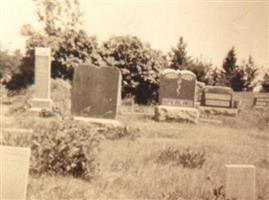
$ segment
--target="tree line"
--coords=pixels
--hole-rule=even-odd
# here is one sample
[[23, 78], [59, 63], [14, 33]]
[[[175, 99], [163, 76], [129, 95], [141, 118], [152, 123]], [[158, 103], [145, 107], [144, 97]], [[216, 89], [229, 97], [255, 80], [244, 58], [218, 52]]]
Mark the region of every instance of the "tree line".
[[264, 91], [269, 91], [269, 69], [261, 79], [257, 79], [259, 69], [254, 62], [253, 58], [250, 55], [247, 61], [240, 64], [237, 63], [237, 57], [235, 48], [233, 46], [227, 53], [223, 61], [222, 67], [215, 67], [210, 63], [205, 62], [199, 59], [192, 58], [187, 51], [187, 45], [183, 37], [179, 37], [178, 43], [171, 50], [168, 54], [152, 48], [150, 44], [141, 40], [135, 36], [112, 36], [107, 40], [99, 43], [95, 37], [89, 36], [82, 26], [82, 19], [83, 14], [80, 9], [78, 0], [70, 1], [58, 1], [44, 0], [42, 1], [36, 1], [37, 8], [36, 12], [39, 20], [43, 27], [41, 30], [36, 30], [29, 24], [24, 25], [21, 30], [22, 35], [26, 37], [26, 46], [24, 57], [17, 50], [14, 55], [6, 51], [1, 51], [1, 61], [0, 78], [9, 90], [19, 90], [32, 84], [34, 80], [34, 51], [35, 47], [50, 47], [52, 51], [52, 78], [59, 78], [72, 80], [74, 69], [81, 63], [89, 63], [96, 66], [105, 66], [118, 67], [121, 71], [123, 77], [122, 84], [122, 97], [134, 96], [136, 103], [147, 104], [156, 102], [158, 98], [159, 80], [160, 71], [166, 68], [169, 68], [181, 70], [186, 69], [195, 73], [198, 80], [210, 85], [219, 85], [231, 87], [235, 91], [251, 91], [258, 83], [262, 86]]

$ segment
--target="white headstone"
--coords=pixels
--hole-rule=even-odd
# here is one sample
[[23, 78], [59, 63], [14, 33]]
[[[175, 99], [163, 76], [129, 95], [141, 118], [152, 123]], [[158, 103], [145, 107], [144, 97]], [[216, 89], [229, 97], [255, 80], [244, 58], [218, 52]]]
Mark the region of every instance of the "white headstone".
[[44, 108], [45, 109], [50, 109], [51, 107], [52, 102], [51, 97], [51, 52], [50, 48], [47, 48], [39, 47], [35, 49], [35, 74], [34, 93], [34, 97], [32, 100], [32, 110], [36, 110], [38, 111]]
[[19, 200], [26, 199], [26, 193], [28, 178], [29, 165], [30, 155], [30, 148], [15, 147], [5, 146], [0, 146], [0, 152], [1, 150], [0, 157], [0, 175], [1, 173], [0, 180], [0, 199], [14, 199]]
[[226, 165], [226, 176], [225, 191], [225, 195], [227, 199], [246, 200], [255, 200], [256, 198], [256, 171], [255, 166], [251, 165]]

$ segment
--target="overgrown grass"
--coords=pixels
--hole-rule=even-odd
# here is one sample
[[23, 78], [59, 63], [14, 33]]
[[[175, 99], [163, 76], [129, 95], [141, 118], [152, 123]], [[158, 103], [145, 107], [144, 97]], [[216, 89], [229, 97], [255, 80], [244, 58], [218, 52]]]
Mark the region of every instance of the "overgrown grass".
[[[223, 126], [218, 125], [200, 124], [196, 125], [173, 123], [159, 123], [154, 121], [148, 116], [125, 115], [119, 116], [119, 120], [127, 125], [129, 129], [121, 133], [117, 131], [108, 135], [100, 144], [100, 151], [95, 161], [99, 163], [100, 173], [89, 182], [69, 176], [29, 176], [27, 199], [136, 199], [203, 200], [224, 200], [225, 164], [249, 164], [257, 166], [257, 196], [261, 199], [268, 199], [269, 189], [268, 175], [269, 165], [268, 153], [269, 129], [262, 121], [266, 121], [266, 114], [246, 106], [246, 110], [242, 110], [237, 118], [227, 117], [219, 118], [225, 122]], [[188, 149], [198, 155], [203, 152], [200, 160], [205, 160], [201, 166], [192, 168], [185, 167], [181, 164], [172, 164]], [[21, 127], [30, 128], [44, 122], [56, 120], [58, 117], [46, 118], [38, 118], [26, 113], [14, 115]], [[169, 149], [173, 150], [171, 156], [163, 156], [169, 158], [165, 164], [157, 161], [161, 154], [166, 154]], [[150, 108], [147, 107], [145, 113], [149, 113]], [[174, 157], [173, 152], [177, 152]]]
[[[88, 183], [69, 177], [37, 177], [30, 179], [28, 195], [30, 199], [38, 198], [39, 199], [60, 199], [64, 197], [68, 199], [91, 199], [95, 198], [108, 199], [187, 199], [191, 200], [198, 199], [223, 199], [225, 172], [225, 164], [252, 164], [257, 166], [257, 194], [265, 200], [269, 190], [267, 179], [268, 171], [266, 146], [268, 142], [268, 132], [255, 129], [236, 129], [211, 125], [202, 125], [198, 126], [185, 124], [167, 123], [158, 123], [148, 120], [149, 121], [133, 120], [127, 124], [133, 128], [139, 127], [139, 133], [141, 137], [135, 140], [124, 139], [116, 140], [104, 140], [100, 145], [101, 150], [96, 159], [100, 165], [100, 175]], [[164, 164], [157, 162], [160, 152], [165, 152], [168, 148], [177, 149], [184, 149], [188, 148], [197, 152], [205, 152], [205, 161], [201, 168], [184, 168], [182, 165]]]

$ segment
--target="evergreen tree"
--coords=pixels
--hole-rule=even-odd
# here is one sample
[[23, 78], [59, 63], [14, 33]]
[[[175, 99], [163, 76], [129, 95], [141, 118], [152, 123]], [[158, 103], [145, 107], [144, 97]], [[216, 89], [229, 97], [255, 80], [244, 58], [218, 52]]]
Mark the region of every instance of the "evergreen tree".
[[231, 87], [231, 80], [234, 75], [235, 71], [237, 67], [236, 64], [237, 60], [235, 50], [233, 46], [232, 49], [228, 52], [226, 57], [223, 62], [223, 74], [222, 79], [224, 80], [220, 81], [225, 85], [229, 87]]
[[172, 48], [172, 50], [170, 54], [169, 53], [170, 61], [170, 68], [177, 70], [178, 69], [186, 69], [187, 66], [190, 61], [190, 57], [187, 54], [187, 49], [186, 51], [187, 45], [184, 40], [183, 37], [180, 37], [177, 45], [176, 48]]
[[258, 69], [255, 64], [253, 60], [252, 56], [249, 56], [248, 61], [245, 65], [244, 68], [244, 77], [245, 85], [244, 83], [245, 90], [250, 91], [254, 88], [254, 82], [253, 82], [257, 74], [258, 70]]

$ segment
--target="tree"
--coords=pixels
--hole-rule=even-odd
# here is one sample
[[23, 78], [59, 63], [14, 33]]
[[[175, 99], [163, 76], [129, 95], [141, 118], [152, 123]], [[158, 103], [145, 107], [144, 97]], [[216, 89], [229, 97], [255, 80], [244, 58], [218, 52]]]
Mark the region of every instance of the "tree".
[[265, 72], [263, 77], [262, 84], [261, 83], [264, 92], [269, 92], [269, 68], [267, 68]]
[[227, 55], [223, 62], [223, 78], [224, 80], [222, 81], [226, 86], [231, 87], [231, 80], [237, 67], [236, 64], [237, 60], [235, 50], [233, 46], [232, 49], [228, 51]]
[[171, 52], [169, 53], [170, 61], [170, 68], [177, 70], [178, 69], [185, 69], [186, 65], [187, 66], [191, 59], [190, 58], [187, 54], [187, 52], [186, 47], [187, 49], [187, 44], [184, 40], [183, 37], [180, 37], [178, 42], [176, 48], [172, 48]]
[[243, 91], [245, 86], [245, 82], [244, 77], [245, 73], [244, 72], [244, 68], [240, 67], [242, 66], [237, 66], [234, 71], [230, 80], [230, 87], [235, 91]]
[[236, 64], [237, 60], [236, 56], [235, 49], [233, 46], [232, 49], [228, 51], [227, 55], [224, 60], [223, 63], [223, 70], [221, 78], [221, 82], [223, 86], [224, 85], [230, 87], [235, 91], [242, 91], [244, 88], [245, 83], [244, 78], [244, 69]]
[[18, 50], [17, 50], [13, 52], [10, 52], [7, 50], [0, 51], [0, 81], [4, 83], [8, 82], [13, 75], [18, 72], [19, 66], [21, 62], [22, 56], [21, 52]]
[[46, 35], [51, 36], [57, 36], [58, 34], [63, 32], [67, 30], [81, 30], [82, 24], [83, 24], [82, 19], [83, 14], [80, 9], [80, 5], [78, 0], [63, 0], [59, 1], [51, 0], [44, 0], [40, 1], [38, 0], [34, 0], [36, 1], [37, 9], [37, 15], [39, 20], [43, 25], [43, 30]]
[[248, 61], [245, 65], [244, 63], [244, 82], [245, 80], [244, 86], [247, 91], [252, 91], [254, 87], [254, 82], [253, 82], [255, 78], [257, 75], [258, 69], [255, 64], [253, 60], [252, 56], [249, 56]]
[[[33, 83], [34, 69], [34, 47], [50, 47], [52, 51], [52, 77], [55, 78], [59, 77], [66, 79], [72, 79], [74, 68], [79, 64], [87, 61], [96, 64], [100, 61], [100, 57], [97, 51], [97, 46], [98, 46], [96, 38], [88, 36], [86, 32], [82, 28], [82, 13], [79, 7], [79, 2], [76, 0], [71, 1], [67, 0], [60, 1], [46, 0], [41, 1], [36, 1], [38, 18], [42, 26], [42, 29], [38, 31], [34, 30], [29, 24], [23, 25], [21, 32], [27, 38], [26, 45], [26, 54], [20, 68], [20, 73], [16, 74], [13, 79], [9, 84], [9, 88], [16, 89], [26, 86]], [[18, 79], [22, 79], [19, 82]]]
[[211, 63], [207, 63], [202, 61], [198, 59], [194, 60], [196, 61], [190, 61], [187, 66], [186, 64], [186, 69], [192, 71], [196, 76], [198, 81], [206, 83], [210, 82], [209, 81], [209, 77], [210, 69], [212, 68], [212, 64]]
[[187, 48], [187, 44], [184, 40], [183, 37], [180, 37], [178, 42], [176, 46], [176, 48], [172, 48], [171, 52], [169, 54], [170, 62], [168, 67], [177, 70], [187, 70], [192, 71], [195, 75], [196, 73], [197, 80], [203, 82], [207, 82], [207, 78], [209, 69], [212, 65], [209, 63], [202, 62], [201, 60], [197, 59], [193, 60], [189, 55], [188, 57]]
[[223, 70], [219, 68], [215, 67], [213, 67], [215, 68], [211, 67], [208, 72], [207, 79], [207, 84], [210, 85], [224, 85], [223, 81], [222, 83], [223, 77]]
[[134, 96], [137, 103], [144, 104], [149, 104], [154, 102], [158, 100], [159, 77], [159, 73], [161, 69], [167, 66], [166, 57], [159, 51], [153, 50], [148, 43], [144, 43], [138, 38], [134, 36], [114, 36], [108, 40], [103, 43], [99, 50], [100, 54], [107, 65], [117, 67], [120, 69], [123, 77], [122, 84], [122, 97], [130, 96]]

